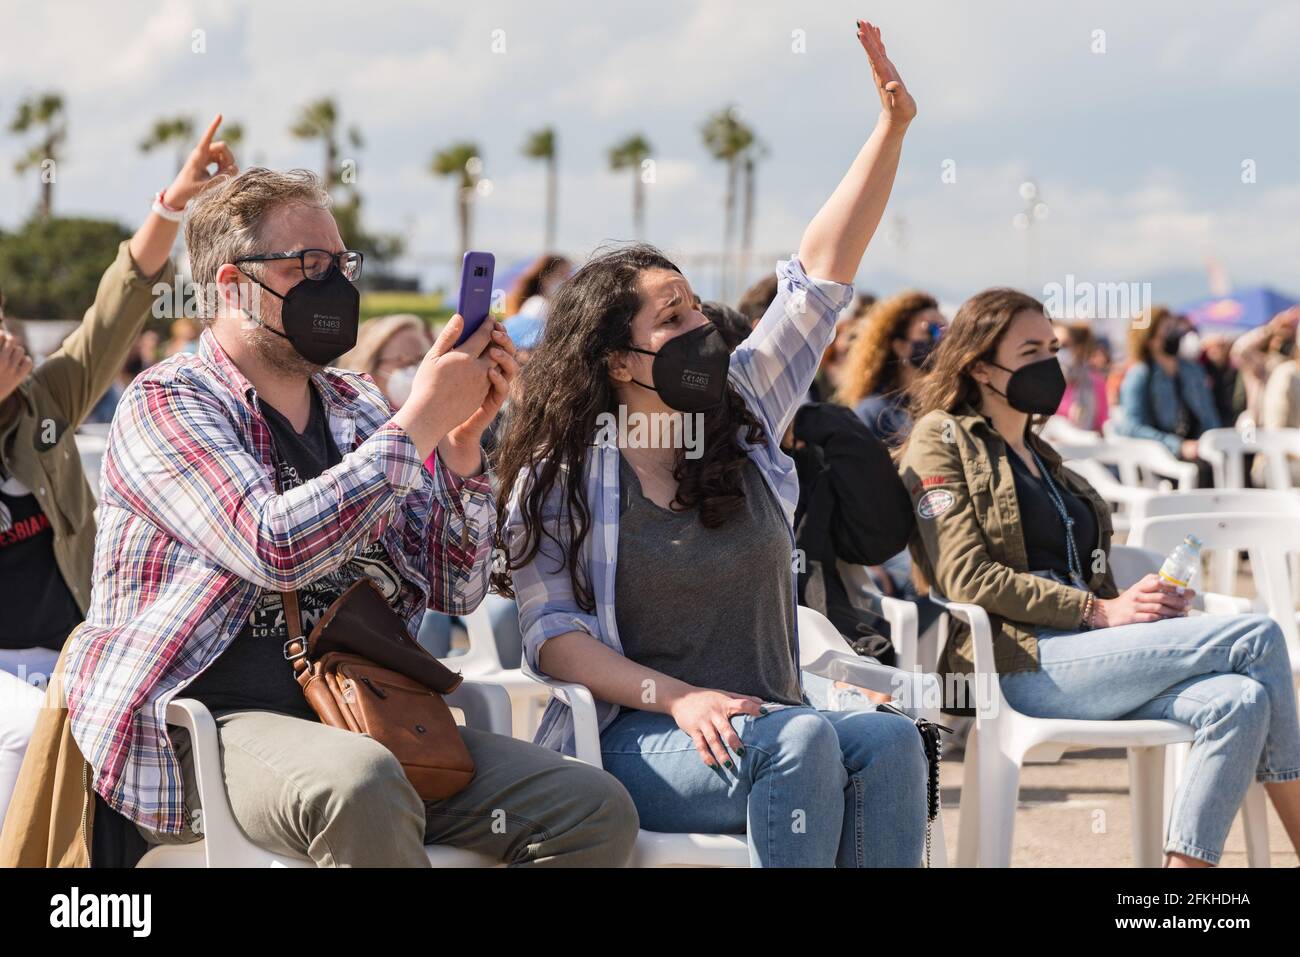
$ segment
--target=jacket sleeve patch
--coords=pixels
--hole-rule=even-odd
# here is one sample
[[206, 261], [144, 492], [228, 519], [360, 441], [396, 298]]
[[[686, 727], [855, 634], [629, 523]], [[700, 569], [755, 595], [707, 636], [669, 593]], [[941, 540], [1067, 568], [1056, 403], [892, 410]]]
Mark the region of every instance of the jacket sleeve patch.
[[931, 519], [939, 517], [951, 509], [954, 505], [956, 500], [954, 495], [950, 490], [937, 488], [927, 492], [917, 501], [916, 510], [919, 517], [923, 519]]
[[953, 483], [953, 479], [947, 476], [927, 476], [922, 478], [921, 486], [925, 488]]

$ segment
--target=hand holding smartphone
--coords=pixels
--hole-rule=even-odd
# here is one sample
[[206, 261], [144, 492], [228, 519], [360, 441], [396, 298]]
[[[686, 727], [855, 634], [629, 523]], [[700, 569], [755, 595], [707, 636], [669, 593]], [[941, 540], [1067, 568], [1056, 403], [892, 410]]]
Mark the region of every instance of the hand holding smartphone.
[[455, 345], [458, 346], [465, 342], [488, 317], [491, 309], [495, 258], [491, 253], [471, 250], [465, 253], [462, 266], [457, 310], [464, 322], [463, 330]]

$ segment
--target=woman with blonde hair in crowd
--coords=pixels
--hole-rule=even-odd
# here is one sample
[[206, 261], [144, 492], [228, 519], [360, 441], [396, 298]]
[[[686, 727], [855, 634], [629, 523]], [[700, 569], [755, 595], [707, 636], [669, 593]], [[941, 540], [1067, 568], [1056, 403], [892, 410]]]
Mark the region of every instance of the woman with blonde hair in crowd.
[[339, 367], [368, 374], [372, 377], [394, 409], [399, 408], [409, 395], [416, 370], [433, 343], [433, 336], [424, 320], [416, 314], [393, 314], [367, 320], [359, 329], [356, 346], [337, 361]]
[[913, 290], [900, 293], [874, 304], [865, 317], [864, 325], [848, 355], [836, 401], [852, 408], [876, 438], [891, 447], [897, 446], [906, 436], [911, 424], [907, 390], [918, 375], [936, 340], [936, 333], [942, 322], [937, 301], [927, 293]]

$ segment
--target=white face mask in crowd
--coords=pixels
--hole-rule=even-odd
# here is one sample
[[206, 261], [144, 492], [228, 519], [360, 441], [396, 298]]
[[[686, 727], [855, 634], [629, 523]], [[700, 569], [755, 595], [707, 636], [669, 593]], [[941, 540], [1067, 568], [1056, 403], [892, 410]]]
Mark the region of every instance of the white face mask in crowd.
[[1201, 350], [1201, 343], [1199, 334], [1196, 331], [1192, 330], [1184, 334], [1179, 345], [1179, 356], [1184, 359], [1191, 361], [1195, 361], [1199, 359]]
[[389, 376], [386, 392], [390, 401], [396, 409], [400, 407], [409, 397], [412, 389], [415, 376], [419, 365], [412, 365], [394, 371]]

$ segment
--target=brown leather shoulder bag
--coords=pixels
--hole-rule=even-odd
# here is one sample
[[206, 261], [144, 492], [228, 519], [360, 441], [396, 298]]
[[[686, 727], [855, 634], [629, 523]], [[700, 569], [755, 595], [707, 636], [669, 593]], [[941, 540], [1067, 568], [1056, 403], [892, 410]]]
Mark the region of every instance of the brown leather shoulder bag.
[[474, 778], [475, 766], [443, 695], [454, 691], [463, 680], [411, 639], [405, 625], [369, 578], [363, 576], [334, 601], [304, 641], [297, 592], [281, 592], [290, 639], [285, 645], [285, 657], [291, 661], [307, 701], [324, 724], [371, 736], [393, 752], [422, 800], [440, 800], [458, 793]]

